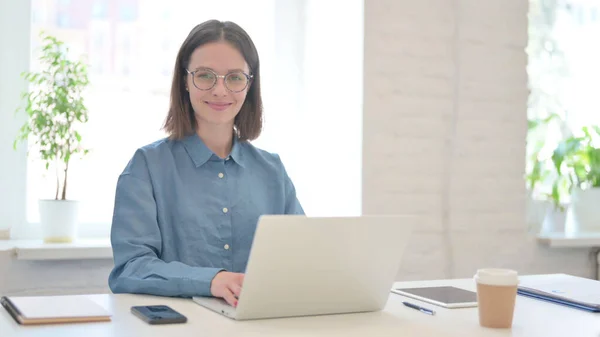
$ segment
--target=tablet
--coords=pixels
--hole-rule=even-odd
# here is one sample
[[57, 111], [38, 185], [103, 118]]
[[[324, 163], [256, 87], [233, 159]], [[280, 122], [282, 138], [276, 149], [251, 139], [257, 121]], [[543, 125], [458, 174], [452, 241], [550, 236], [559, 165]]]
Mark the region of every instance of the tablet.
[[437, 286], [435, 287], [409, 288], [394, 288], [390, 291], [394, 293], [422, 301], [447, 308], [456, 308], [477, 307], [477, 296], [476, 292], [466, 290], [450, 286]]

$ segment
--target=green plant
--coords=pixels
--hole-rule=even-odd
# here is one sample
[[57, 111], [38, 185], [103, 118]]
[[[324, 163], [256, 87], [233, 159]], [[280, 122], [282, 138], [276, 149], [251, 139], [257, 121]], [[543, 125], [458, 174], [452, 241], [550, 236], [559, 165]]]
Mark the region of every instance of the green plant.
[[537, 186], [550, 178], [552, 171], [549, 169], [548, 160], [542, 157], [542, 152], [544, 151], [547, 144], [546, 139], [549, 125], [554, 122], [561, 123], [561, 119], [559, 115], [553, 112], [544, 118], [528, 119], [527, 152], [528, 152], [525, 181], [526, 179], [527, 189], [533, 193]]
[[527, 156], [525, 181], [533, 199], [553, 200], [556, 206], [562, 208], [560, 199], [563, 194], [554, 195], [551, 186], [558, 176], [551, 159], [552, 149], [559, 140], [570, 136], [570, 131], [566, 120], [567, 114], [561, 100], [561, 88], [569, 73], [569, 68], [559, 39], [557, 39], [555, 26], [559, 1], [555, 0], [529, 0], [528, 23], [528, 44], [526, 50], [528, 57], [527, 73], [530, 92], [528, 99], [528, 114], [530, 118], [527, 139]]
[[46, 171], [52, 164], [56, 166], [56, 187], [55, 200], [66, 200], [69, 163], [75, 154], [85, 155], [89, 151], [81, 146], [81, 136], [77, 128], [88, 121], [88, 111], [84, 103], [83, 92], [89, 84], [86, 65], [81, 61], [72, 61], [68, 59], [68, 49], [63, 42], [54, 37], [41, 33], [43, 44], [39, 60], [42, 68], [41, 72], [25, 72], [21, 75], [30, 85], [29, 90], [21, 94], [26, 106], [18, 108], [17, 112], [24, 111], [27, 115], [27, 120], [21, 128], [13, 145], [15, 150], [19, 141], [31, 141], [45, 163]]
[[582, 130], [583, 135], [577, 137], [573, 136], [564, 140], [558, 145], [553, 154], [552, 159], [557, 170], [567, 176], [571, 185], [584, 189], [587, 188], [600, 187], [600, 148], [596, 146], [600, 137], [600, 127], [596, 126], [590, 127], [583, 127]]
[[552, 155], [552, 161], [555, 169], [558, 175], [553, 184], [552, 193], [552, 197], [554, 201], [561, 200], [561, 194], [570, 195], [573, 188], [576, 187], [581, 189], [596, 188], [600, 187], [600, 127], [596, 126], [590, 127], [582, 127], [580, 136], [571, 136], [561, 141], [555, 149]]

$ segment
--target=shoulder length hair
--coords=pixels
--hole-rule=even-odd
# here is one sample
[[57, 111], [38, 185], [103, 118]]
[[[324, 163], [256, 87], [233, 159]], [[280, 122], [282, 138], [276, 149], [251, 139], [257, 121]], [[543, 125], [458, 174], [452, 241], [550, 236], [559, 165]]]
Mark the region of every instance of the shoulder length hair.
[[253, 76], [250, 82], [246, 98], [234, 121], [234, 132], [240, 141], [254, 140], [261, 134], [263, 121], [262, 112], [263, 108], [260, 87], [260, 69], [258, 53], [253, 42], [247, 33], [239, 26], [233, 22], [213, 20], [209, 20], [198, 25], [193, 28], [181, 46], [176, 58], [170, 95], [170, 106], [163, 127], [170, 139], [181, 139], [194, 133], [197, 127], [197, 122], [186, 87], [187, 68], [192, 53], [199, 47], [207, 43], [223, 41], [230, 43], [241, 53], [249, 67], [250, 72]]

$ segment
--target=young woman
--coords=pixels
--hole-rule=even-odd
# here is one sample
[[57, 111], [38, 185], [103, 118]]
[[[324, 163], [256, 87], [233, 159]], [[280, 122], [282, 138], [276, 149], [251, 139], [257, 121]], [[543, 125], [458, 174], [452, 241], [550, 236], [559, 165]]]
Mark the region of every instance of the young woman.
[[169, 137], [138, 149], [118, 179], [111, 235], [115, 266], [109, 277], [109, 286], [114, 293], [141, 293], [165, 296], [219, 296], [235, 307], [243, 282], [243, 277], [258, 218], [264, 214], [305, 214], [296, 196], [295, 188], [278, 156], [256, 148], [247, 141], [258, 138], [262, 127], [262, 104], [260, 90], [260, 67], [258, 53], [248, 34], [235, 23], [212, 20], [196, 26], [182, 44], [176, 59], [168, 114], [164, 127]]

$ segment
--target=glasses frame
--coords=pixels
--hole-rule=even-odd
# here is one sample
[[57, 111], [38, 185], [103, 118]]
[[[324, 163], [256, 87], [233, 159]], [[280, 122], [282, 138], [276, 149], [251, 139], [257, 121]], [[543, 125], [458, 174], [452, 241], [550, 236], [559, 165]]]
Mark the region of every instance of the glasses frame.
[[[243, 91], [247, 89], [251, 82], [253, 78], [253, 74], [248, 74], [242, 71], [238, 71], [230, 72], [224, 75], [219, 75], [214, 71], [210, 69], [199, 69], [192, 71], [186, 68], [186, 72], [192, 76], [192, 82], [194, 86], [199, 90], [203, 91], [207, 91], [211, 90], [215, 87], [217, 83], [219, 78], [222, 78], [225, 88], [229, 91], [233, 93], [238, 93]], [[213, 84], [210, 88], [204, 89], [198, 88], [194, 79], [195, 73], [199, 71], [210, 72], [215, 76], [215, 80]], [[246, 78], [247, 82], [244, 88], [238, 91], [231, 90], [228, 86], [225, 79], [229, 74], [239, 73], [243, 74]]]

